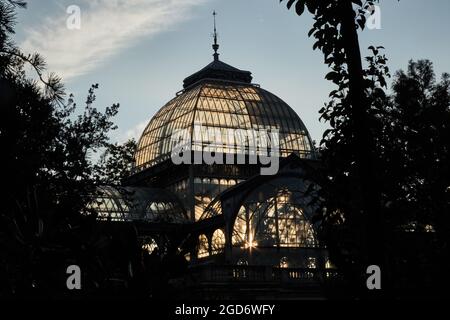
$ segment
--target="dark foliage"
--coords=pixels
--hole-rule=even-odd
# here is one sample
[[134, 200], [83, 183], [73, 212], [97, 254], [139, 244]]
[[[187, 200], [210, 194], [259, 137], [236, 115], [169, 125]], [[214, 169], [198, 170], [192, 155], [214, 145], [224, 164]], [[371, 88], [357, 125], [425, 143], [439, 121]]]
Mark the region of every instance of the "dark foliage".
[[[324, 133], [320, 152], [324, 170], [317, 176], [321, 189], [317, 198], [322, 206], [317, 218], [321, 223], [321, 234], [329, 248], [332, 259], [346, 276], [352, 296], [400, 296], [410, 294], [422, 297], [431, 291], [436, 293], [445, 278], [443, 262], [448, 250], [449, 177], [448, 172], [449, 103], [448, 76], [444, 75], [440, 83], [435, 83], [431, 63], [427, 61], [411, 62], [407, 73], [401, 72], [396, 75], [392, 98], [385, 95], [386, 79], [389, 75], [386, 57], [380, 53], [381, 47], [369, 47], [374, 55], [366, 58], [367, 67], [363, 67], [359, 45], [357, 30], [365, 27], [365, 14], [376, 1], [329, 0], [325, 1], [305, 0], [291, 0], [286, 2], [289, 9], [294, 5], [298, 15], [303, 14], [306, 8], [314, 15], [315, 22], [308, 36], [315, 36], [314, 49], [320, 49], [324, 55], [324, 60], [331, 70], [325, 77], [336, 85], [337, 89], [330, 93], [331, 101], [320, 110], [321, 118], [329, 123], [331, 128]], [[381, 266], [383, 277], [383, 292], [369, 293], [365, 285], [366, 269], [371, 263]]]
[[[93, 192], [97, 184], [109, 182], [110, 170], [114, 179], [119, 179], [128, 169], [134, 142], [127, 143], [124, 148], [109, 143], [108, 133], [116, 127], [111, 120], [118, 112], [119, 105], [115, 104], [101, 112], [94, 107], [97, 84], [90, 87], [82, 113], [75, 116], [76, 106], [72, 95], [65, 101], [63, 87], [58, 77], [54, 76], [44, 79], [45, 62], [38, 54], [28, 55], [22, 53], [9, 38], [14, 31], [16, 7], [25, 7], [25, 2], [1, 0], [0, 6], [0, 144], [2, 151], [1, 161], [3, 188], [1, 197], [0, 220], [0, 296], [68, 296], [77, 294], [68, 292], [66, 285], [66, 268], [73, 263], [82, 266], [85, 293], [96, 292], [108, 286], [118, 270], [128, 279], [128, 263], [139, 266], [140, 249], [134, 230], [115, 231], [99, 225], [93, 215], [87, 217], [86, 195]], [[97, 164], [92, 161], [93, 154], [105, 148], [110, 153]], [[33, 67], [38, 81], [30, 79], [25, 72], [25, 65]], [[111, 260], [111, 256], [120, 258], [121, 262]], [[123, 242], [120, 237], [127, 237]]]
[[95, 179], [101, 183], [107, 185], [121, 185], [121, 182], [131, 174], [132, 169], [132, 165], [134, 162], [134, 155], [137, 145], [136, 141], [134, 139], [130, 139], [123, 144], [110, 144], [104, 152], [95, 167], [96, 175]]

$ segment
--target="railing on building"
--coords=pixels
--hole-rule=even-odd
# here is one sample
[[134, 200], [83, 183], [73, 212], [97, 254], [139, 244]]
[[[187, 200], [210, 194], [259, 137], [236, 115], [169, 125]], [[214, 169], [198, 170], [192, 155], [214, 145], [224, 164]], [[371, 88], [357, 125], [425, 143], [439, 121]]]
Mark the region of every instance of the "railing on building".
[[231, 282], [229, 281], [258, 282], [307, 283], [320, 283], [325, 282], [328, 280], [337, 280], [341, 277], [336, 269], [296, 268], [283, 268], [268, 266], [252, 266], [214, 265], [204, 265], [202, 266], [196, 266], [192, 268], [192, 273], [199, 281], [206, 282]]

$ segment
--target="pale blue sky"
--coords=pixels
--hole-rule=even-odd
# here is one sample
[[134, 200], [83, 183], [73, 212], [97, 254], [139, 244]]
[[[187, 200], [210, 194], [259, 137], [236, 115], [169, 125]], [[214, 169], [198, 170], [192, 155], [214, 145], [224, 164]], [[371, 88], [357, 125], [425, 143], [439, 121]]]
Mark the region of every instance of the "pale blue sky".
[[[29, 1], [29, 10], [21, 11], [16, 40], [27, 51], [38, 50], [46, 56], [50, 71], [56, 71], [64, 77], [67, 91], [74, 93], [81, 104], [91, 83], [100, 83], [97, 107], [103, 107], [119, 101], [122, 106], [116, 122], [120, 128], [113, 134], [113, 139], [122, 141], [129, 136], [138, 134], [155, 113], [181, 89], [183, 79], [212, 61], [211, 37], [212, 29], [212, 10], [218, 11], [218, 26], [221, 60], [236, 67], [253, 72], [254, 81], [286, 101], [302, 117], [314, 140], [319, 140], [326, 125], [319, 122], [318, 111], [325, 102], [332, 87], [323, 77], [327, 72], [320, 52], [312, 51], [313, 39], [306, 38], [312, 22], [310, 13], [298, 17], [277, 0], [66, 0]], [[389, 65], [392, 71], [405, 67], [409, 59], [429, 58], [434, 62], [437, 73], [450, 72], [450, 43], [449, 39], [450, 23], [450, 0], [383, 0], [381, 4], [381, 30], [367, 30], [361, 37], [362, 48], [366, 48], [370, 45], [383, 45], [390, 60]], [[70, 5], [79, 5], [81, 9], [81, 30], [67, 30], [65, 22], [67, 17], [66, 8]]]

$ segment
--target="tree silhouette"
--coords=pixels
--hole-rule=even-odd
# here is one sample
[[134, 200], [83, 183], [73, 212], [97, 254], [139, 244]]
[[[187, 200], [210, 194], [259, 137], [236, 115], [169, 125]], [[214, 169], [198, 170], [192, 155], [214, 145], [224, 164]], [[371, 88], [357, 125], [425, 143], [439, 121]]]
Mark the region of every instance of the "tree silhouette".
[[[329, 122], [332, 128], [326, 131], [322, 143], [325, 147], [323, 158], [325, 163], [325, 167], [330, 169], [326, 178], [337, 184], [337, 179], [346, 180], [353, 187], [350, 196], [352, 205], [343, 212], [342, 208], [328, 204], [325, 213], [333, 219], [344, 214], [347, 222], [354, 225], [352, 238], [358, 253], [352, 256], [352, 272], [359, 280], [354, 281], [362, 286], [366, 267], [373, 264], [378, 265], [383, 269], [386, 264], [384, 252], [383, 212], [380, 208], [380, 182], [376, 172], [376, 166], [374, 162], [375, 138], [371, 131], [371, 100], [368, 96], [368, 92], [375, 91], [380, 94], [387, 83], [383, 80], [388, 71], [384, 66], [386, 58], [378, 56], [379, 48], [371, 47], [380, 69], [374, 63], [371, 67], [375, 70], [364, 70], [362, 62], [357, 30], [365, 28], [365, 14], [377, 1], [341, 0], [290, 0], [286, 2], [289, 9], [295, 4], [295, 9], [298, 15], [302, 15], [307, 8], [314, 16], [315, 22], [308, 36], [314, 36], [316, 40], [313, 48], [323, 51], [325, 63], [333, 70], [325, 76], [339, 88], [329, 94], [333, 100], [330, 104], [320, 110], [321, 118]], [[371, 82], [367, 76], [376, 77], [377, 83]], [[369, 71], [377, 71], [378, 74], [370, 75]]]
[[[450, 282], [447, 274], [449, 257], [449, 236], [450, 222], [447, 214], [450, 210], [450, 177], [449, 173], [450, 119], [450, 76], [444, 73], [441, 80], [437, 83], [432, 63], [427, 60], [409, 61], [407, 72], [397, 72], [393, 86], [393, 93], [383, 121], [383, 136], [385, 140], [380, 142], [383, 151], [382, 158], [386, 182], [383, 187], [383, 199], [385, 203], [386, 220], [392, 227], [402, 231], [403, 236], [397, 241], [390, 241], [393, 252], [397, 252], [396, 263], [402, 258], [404, 270], [412, 270], [405, 276], [410, 283], [418, 283], [417, 288], [429, 287], [436, 289], [431, 292], [442, 292]], [[401, 270], [394, 270], [396, 279], [402, 277]], [[412, 241], [408, 244], [400, 240], [406, 237]]]
[[[115, 104], [101, 112], [94, 107], [98, 85], [93, 85], [89, 90], [83, 112], [75, 117], [77, 106], [72, 95], [66, 100], [62, 85], [56, 75], [44, 80], [45, 62], [38, 54], [25, 55], [18, 49], [10, 38], [14, 30], [15, 8], [26, 6], [22, 1], [1, 1], [0, 6], [0, 145], [2, 149], [1, 165], [2, 169], [1, 177], [6, 186], [1, 196], [2, 204], [0, 211], [0, 290], [0, 294], [16, 294], [21, 295], [55, 293], [65, 289], [65, 269], [70, 263], [81, 264], [94, 275], [88, 282], [94, 287], [98, 286], [97, 282], [105, 276], [105, 271], [97, 255], [107, 244], [93, 216], [82, 215], [88, 212], [86, 195], [94, 190], [97, 182], [94, 177], [98, 176], [97, 167], [92, 160], [92, 154], [110, 146], [108, 133], [115, 128], [112, 118], [117, 114], [119, 105]], [[37, 74], [38, 82], [30, 79], [25, 71], [25, 65], [31, 66]]]
[[110, 185], [121, 185], [123, 180], [131, 175], [132, 166], [134, 162], [134, 155], [137, 145], [135, 139], [131, 139], [122, 144], [114, 143], [115, 144], [110, 144], [101, 156], [99, 162], [95, 165], [96, 177], [99, 184]]
[[351, 295], [367, 296], [365, 268], [373, 263], [380, 266], [383, 274], [383, 296], [414, 294], [421, 296], [426, 292], [438, 292], [441, 283], [449, 283], [445, 272], [447, 265], [442, 261], [448, 261], [449, 225], [448, 217], [449, 207], [448, 149], [449, 143], [449, 77], [446, 73], [437, 84], [431, 62], [424, 60], [416, 62], [411, 61], [406, 72], [401, 71], [396, 74], [391, 98], [385, 94], [386, 78], [390, 76], [386, 57], [380, 53], [381, 47], [369, 47], [373, 55], [365, 59], [366, 67], [362, 63], [357, 31], [365, 27], [365, 14], [376, 1], [329, 0], [325, 1], [301, 0], [291, 0], [286, 2], [289, 9], [294, 5], [298, 15], [303, 14], [306, 8], [314, 15], [315, 23], [308, 35], [316, 37], [314, 48], [324, 52], [325, 62], [332, 70], [325, 76], [338, 87], [330, 93], [331, 101], [320, 110], [321, 118], [328, 122], [332, 128], [325, 132], [320, 150], [323, 167], [319, 181], [321, 189], [317, 198], [322, 206], [316, 218], [321, 221], [322, 233], [333, 259], [350, 282]]
[[15, 73], [23, 72], [22, 65], [24, 62], [33, 68], [44, 88], [44, 95], [60, 103], [62, 103], [65, 94], [64, 91], [64, 87], [61, 82], [61, 78], [54, 73], [50, 73], [48, 77], [44, 77], [44, 73], [46, 65], [44, 59], [38, 53], [28, 54], [24, 54], [9, 37], [15, 33], [14, 28], [16, 21], [16, 8], [26, 8], [27, 4], [26, 1], [18, 0], [0, 0], [0, 66], [6, 74], [14, 75]]

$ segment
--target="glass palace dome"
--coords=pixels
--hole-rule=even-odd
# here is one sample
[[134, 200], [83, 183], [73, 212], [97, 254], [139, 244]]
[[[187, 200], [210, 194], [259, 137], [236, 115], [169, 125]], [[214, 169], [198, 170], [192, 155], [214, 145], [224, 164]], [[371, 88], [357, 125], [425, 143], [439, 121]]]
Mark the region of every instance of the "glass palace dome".
[[[183, 129], [191, 137], [185, 137], [192, 142], [192, 151], [211, 144], [211, 137], [206, 136], [208, 129], [220, 130], [222, 136], [226, 137], [228, 129], [249, 129], [270, 131], [275, 129], [279, 130], [279, 151], [281, 157], [288, 157], [292, 152], [303, 158], [312, 158], [314, 154], [310, 137], [306, 128], [302, 121], [293, 109], [285, 102], [273, 94], [252, 83], [252, 77], [250, 72], [237, 69], [219, 60], [215, 54], [215, 60], [204, 68], [184, 80], [184, 89], [174, 98], [159, 110], [146, 127], [139, 141], [135, 156], [135, 170], [140, 171], [170, 158], [172, 150], [176, 142], [173, 138], [174, 133]], [[202, 124], [202, 145], [197, 145], [192, 136], [195, 124]], [[223, 149], [223, 153], [235, 153], [239, 151], [228, 149]]]

